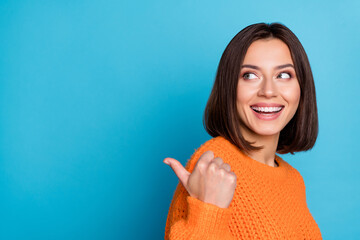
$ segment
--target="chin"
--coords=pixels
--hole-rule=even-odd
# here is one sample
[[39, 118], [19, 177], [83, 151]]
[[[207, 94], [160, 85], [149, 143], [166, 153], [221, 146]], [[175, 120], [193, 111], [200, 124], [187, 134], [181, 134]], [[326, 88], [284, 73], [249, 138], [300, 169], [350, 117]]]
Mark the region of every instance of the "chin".
[[274, 129], [253, 129], [254, 132], [258, 135], [265, 136], [269, 136], [278, 135], [280, 132], [280, 130]]

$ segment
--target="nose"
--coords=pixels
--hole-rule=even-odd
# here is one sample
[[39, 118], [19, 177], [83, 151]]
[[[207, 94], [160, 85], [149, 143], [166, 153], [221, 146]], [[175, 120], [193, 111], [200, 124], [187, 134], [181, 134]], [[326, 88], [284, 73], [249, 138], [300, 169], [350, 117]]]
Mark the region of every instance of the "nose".
[[277, 91], [277, 87], [275, 82], [274, 81], [271, 77], [263, 77], [263, 79], [258, 92], [258, 95], [264, 97], [269, 98], [276, 97], [278, 93]]

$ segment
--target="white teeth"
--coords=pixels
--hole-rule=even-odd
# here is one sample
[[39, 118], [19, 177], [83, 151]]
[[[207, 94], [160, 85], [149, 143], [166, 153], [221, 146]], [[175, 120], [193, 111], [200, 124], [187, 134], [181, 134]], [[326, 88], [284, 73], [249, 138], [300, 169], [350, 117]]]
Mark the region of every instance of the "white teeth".
[[257, 111], [264, 112], [276, 112], [280, 111], [283, 107], [260, 107], [252, 106], [251, 108]]

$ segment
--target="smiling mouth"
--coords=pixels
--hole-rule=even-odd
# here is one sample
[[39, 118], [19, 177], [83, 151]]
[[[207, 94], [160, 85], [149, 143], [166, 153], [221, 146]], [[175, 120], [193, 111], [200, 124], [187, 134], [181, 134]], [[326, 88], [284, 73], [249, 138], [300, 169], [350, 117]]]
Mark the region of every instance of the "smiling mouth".
[[277, 107], [263, 107], [251, 106], [251, 109], [256, 112], [262, 114], [269, 115], [277, 113], [281, 111], [284, 107], [285, 106]]

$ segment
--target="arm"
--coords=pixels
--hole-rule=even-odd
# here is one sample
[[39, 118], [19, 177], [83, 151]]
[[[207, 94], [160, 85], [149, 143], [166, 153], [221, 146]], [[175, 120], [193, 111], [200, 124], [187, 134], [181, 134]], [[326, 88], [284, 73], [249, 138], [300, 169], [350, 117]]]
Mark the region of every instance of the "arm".
[[221, 208], [212, 204], [206, 203], [199, 200], [188, 195], [182, 185], [179, 184], [175, 193], [174, 198], [171, 204], [165, 230], [165, 239], [176, 240], [174, 239], [183, 240], [204, 240], [209, 239], [213, 240], [218, 239], [230, 240], [234, 239], [229, 231], [228, 224], [231, 217], [231, 210], [228, 208]]
[[[174, 166], [181, 163], [172, 163], [171, 166], [180, 180], [174, 195], [169, 211], [165, 231], [165, 240], [184, 239], [194, 240], [198, 239], [211, 240], [219, 239], [230, 240], [234, 239], [232, 236], [228, 226], [231, 216], [231, 209], [227, 207], [232, 199], [233, 193], [229, 194], [225, 192], [219, 192], [221, 196], [226, 195], [230, 195], [230, 201], [227, 200], [226, 204], [211, 200], [205, 197], [197, 191], [197, 184], [189, 184], [190, 180], [184, 180], [182, 176], [192, 175], [196, 170], [198, 164], [197, 163], [204, 160], [203, 156], [208, 147], [203, 146], [196, 151], [188, 163], [186, 167], [187, 172], [176, 171], [176, 166], [174, 170]], [[197, 179], [196, 183], [200, 181], [201, 178], [193, 177], [193, 179]], [[210, 182], [212, 186], [217, 185], [214, 182]], [[230, 173], [230, 166], [228, 166], [228, 173]], [[214, 160], [214, 155], [212, 155], [212, 160]], [[206, 172], [203, 168], [203, 170], [199, 172]], [[203, 181], [201, 185], [206, 185]], [[222, 189], [227, 188], [222, 185]], [[207, 164], [211, 163], [210, 159]], [[225, 181], [228, 186], [229, 184]]]

